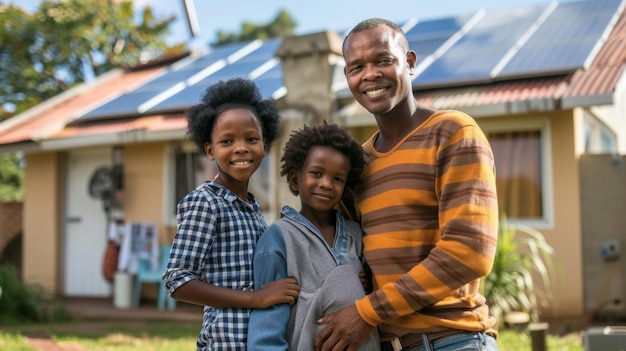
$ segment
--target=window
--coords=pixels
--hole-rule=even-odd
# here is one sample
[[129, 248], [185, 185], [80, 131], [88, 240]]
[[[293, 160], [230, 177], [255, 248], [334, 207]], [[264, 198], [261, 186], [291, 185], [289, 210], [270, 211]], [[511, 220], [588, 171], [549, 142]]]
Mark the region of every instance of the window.
[[493, 150], [496, 167], [496, 182], [500, 212], [505, 214], [509, 222], [539, 227], [551, 226], [552, 221], [551, 206], [551, 189], [548, 185], [551, 177], [549, 155], [549, 134], [548, 123], [539, 121], [508, 125], [506, 129], [489, 125], [481, 126], [486, 133]]
[[585, 152], [586, 153], [607, 153], [612, 154], [616, 153], [617, 147], [617, 143], [615, 134], [609, 130], [609, 128], [597, 119], [590, 117], [586, 114], [584, 121]]
[[174, 188], [176, 201], [173, 204], [173, 213], [175, 214], [178, 201], [206, 180], [210, 180], [214, 178], [217, 173], [217, 169], [214, 164], [205, 156], [196, 151], [181, 151], [174, 154], [175, 172], [175, 177]]

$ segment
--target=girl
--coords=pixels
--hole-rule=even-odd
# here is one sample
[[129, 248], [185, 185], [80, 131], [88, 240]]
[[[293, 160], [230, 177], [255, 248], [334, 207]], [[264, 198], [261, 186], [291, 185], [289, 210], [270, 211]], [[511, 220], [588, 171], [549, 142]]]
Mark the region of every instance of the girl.
[[177, 227], [170, 253], [168, 265], [163, 277], [168, 291], [174, 299], [204, 306], [203, 325], [197, 341], [197, 350], [245, 350], [249, 313], [252, 308], [266, 308], [278, 303], [294, 304], [299, 292], [299, 287], [295, 279], [287, 278], [253, 289], [252, 258], [257, 239], [266, 228], [266, 222], [253, 195], [248, 192], [249, 179], [258, 168], [272, 142], [277, 138], [279, 130], [278, 113], [272, 101], [262, 100], [257, 88], [251, 81], [237, 78], [225, 82], [221, 81], [208, 88], [200, 103], [191, 107], [188, 112], [188, 135], [201, 151], [217, 164], [218, 174], [212, 181], [207, 181], [191, 192], [179, 202], [177, 212]]

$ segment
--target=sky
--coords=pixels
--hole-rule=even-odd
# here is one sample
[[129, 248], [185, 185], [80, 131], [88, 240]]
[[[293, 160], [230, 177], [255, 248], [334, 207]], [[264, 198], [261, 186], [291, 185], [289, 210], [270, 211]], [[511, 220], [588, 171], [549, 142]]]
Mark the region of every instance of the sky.
[[[421, 19], [429, 19], [466, 14], [470, 14], [480, 9], [489, 9], [508, 8], [533, 4], [549, 4], [551, 0], [447, 0], [429, 1], [407, 0], [374, 1], [368, 0], [314, 0], [304, 1], [272, 0], [191, 0], [196, 11], [199, 32], [193, 37], [189, 32], [183, 4], [186, 0], [134, 0], [136, 9], [148, 5], [155, 11], [157, 17], [163, 18], [173, 15], [178, 19], [170, 27], [171, 35], [165, 40], [170, 44], [187, 42], [190, 49], [201, 48], [216, 40], [216, 32], [220, 30], [238, 33], [244, 20], [258, 24], [265, 24], [273, 20], [281, 8], [287, 10], [297, 23], [296, 34], [304, 34], [327, 30], [348, 30], [362, 20], [371, 17], [382, 17], [396, 22], [400, 22], [414, 18]], [[4, 4], [12, 3], [30, 12], [34, 11], [41, 0], [0, 0]], [[562, 3], [573, 0], [558, 0]]]

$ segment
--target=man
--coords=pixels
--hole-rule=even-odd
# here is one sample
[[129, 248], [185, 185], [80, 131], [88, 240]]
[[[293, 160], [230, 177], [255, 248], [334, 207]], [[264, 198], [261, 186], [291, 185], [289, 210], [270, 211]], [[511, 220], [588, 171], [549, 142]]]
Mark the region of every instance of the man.
[[356, 100], [375, 117], [379, 130], [363, 145], [368, 163], [356, 193], [356, 207], [364, 233], [364, 255], [372, 271], [375, 291], [351, 305], [318, 321], [323, 326], [316, 338], [316, 349], [323, 351], [334, 350], [356, 350], [373, 328], [379, 327], [383, 350], [497, 350], [494, 330], [495, 320], [490, 314], [484, 298], [479, 292], [479, 279], [490, 273], [496, 248], [498, 213], [493, 155], [487, 139], [471, 117], [459, 111], [437, 111], [420, 105], [413, 95], [411, 82], [417, 56], [409, 47], [404, 33], [392, 22], [381, 19], [368, 19], [356, 25], [343, 42], [343, 53], [346, 64], [345, 71], [349, 87]]

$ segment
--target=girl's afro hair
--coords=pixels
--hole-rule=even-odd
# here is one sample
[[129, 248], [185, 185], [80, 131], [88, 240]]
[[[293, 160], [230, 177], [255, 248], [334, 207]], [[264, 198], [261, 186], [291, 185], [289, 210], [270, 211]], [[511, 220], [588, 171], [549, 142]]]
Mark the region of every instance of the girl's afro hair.
[[262, 127], [263, 140], [268, 149], [274, 141], [278, 138], [280, 129], [279, 122], [279, 114], [274, 100], [262, 98], [256, 86], [252, 81], [242, 78], [235, 78], [225, 81], [221, 81], [207, 88], [200, 102], [187, 110], [187, 118], [188, 122], [187, 135], [202, 153], [206, 142], [210, 143], [212, 133], [217, 117], [226, 110], [234, 108], [246, 108], [253, 112], [257, 117]]

